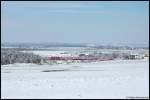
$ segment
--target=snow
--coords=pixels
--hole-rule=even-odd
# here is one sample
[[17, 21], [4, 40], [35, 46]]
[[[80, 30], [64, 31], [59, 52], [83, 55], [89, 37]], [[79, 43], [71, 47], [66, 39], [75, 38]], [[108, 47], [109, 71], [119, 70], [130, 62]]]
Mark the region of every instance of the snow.
[[[48, 65], [22, 64], [18, 64], [2, 65], [1, 70], [1, 97], [2, 99], [11, 98], [20, 99], [25, 98], [36, 99], [49, 99], [62, 98], [66, 99], [79, 98], [98, 98], [102, 99], [109, 98], [116, 98], [114, 99], [120, 98], [125, 99], [129, 97], [142, 97], [149, 98], [149, 61], [147, 60], [118, 60], [114, 61], [107, 61], [88, 63], [77, 63], [66, 65]], [[43, 72], [46, 71], [46, 70], [51, 72]]]
[[32, 51], [21, 51], [24, 52], [33, 53], [39, 55], [43, 57], [54, 56], [70, 56], [72, 55], [68, 53], [66, 54], [62, 54], [67, 51], [52, 51], [46, 50], [48, 51], [44, 50], [46, 51], [38, 50], [34, 51], [30, 50]]

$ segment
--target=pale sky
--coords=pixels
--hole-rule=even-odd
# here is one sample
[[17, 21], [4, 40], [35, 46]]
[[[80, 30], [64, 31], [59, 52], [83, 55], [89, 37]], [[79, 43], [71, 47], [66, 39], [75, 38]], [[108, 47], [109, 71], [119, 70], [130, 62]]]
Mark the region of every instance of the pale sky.
[[149, 38], [149, 1], [105, 1], [107, 2], [101, 1], [69, 1], [71, 2], [65, 1], [2, 1], [1, 4], [1, 36], [2, 34], [1, 41], [4, 42], [46, 42], [79, 43], [85, 43], [108, 44], [127, 43], [138, 44], [148, 44]]

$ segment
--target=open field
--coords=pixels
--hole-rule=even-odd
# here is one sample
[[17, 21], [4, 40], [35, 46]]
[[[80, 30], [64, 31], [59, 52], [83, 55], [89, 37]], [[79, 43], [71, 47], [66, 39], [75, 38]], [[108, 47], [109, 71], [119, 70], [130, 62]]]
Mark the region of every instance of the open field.
[[19, 64], [2, 65], [1, 70], [1, 97], [2, 99], [7, 98], [121, 98], [140, 97], [149, 98], [149, 61], [144, 59], [145, 60], [121, 60], [107, 61], [88, 63], [79, 63], [55, 65], [46, 65], [24, 64]]

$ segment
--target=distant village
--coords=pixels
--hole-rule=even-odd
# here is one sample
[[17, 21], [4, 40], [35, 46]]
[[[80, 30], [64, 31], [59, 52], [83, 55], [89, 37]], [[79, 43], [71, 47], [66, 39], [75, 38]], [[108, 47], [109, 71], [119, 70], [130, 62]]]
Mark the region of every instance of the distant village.
[[[27, 63], [46, 64], [50, 64], [64, 63], [83, 62], [89, 62], [102, 61], [106, 61], [118, 59], [123, 60], [132, 60], [149, 59], [149, 52], [148, 48], [137, 48], [132, 49], [128, 47], [107, 47], [103, 48], [97, 47], [72, 47], [74, 46], [68, 47], [55, 47], [57, 46], [51, 47], [47, 47], [47, 44], [46, 47], [42, 45], [29, 44], [23, 45], [25, 44], [14, 45], [14, 44], [12, 45], [2, 45], [1, 48], [1, 62], [2, 66], [4, 64], [23, 63]], [[43, 51], [47, 50], [50, 51], [64, 51], [66, 52], [62, 52], [58, 55], [48, 55], [45, 57], [32, 53], [26, 53], [29, 51]], [[28, 51], [26, 52], [21, 52], [23, 51]], [[72, 49], [71, 51], [69, 50]]]

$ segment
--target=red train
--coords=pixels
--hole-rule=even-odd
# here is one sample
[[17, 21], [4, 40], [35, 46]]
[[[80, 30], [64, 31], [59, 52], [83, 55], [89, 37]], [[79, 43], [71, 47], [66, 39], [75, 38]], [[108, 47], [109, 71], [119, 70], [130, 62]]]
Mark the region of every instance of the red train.
[[113, 57], [109, 56], [89, 56], [75, 57], [64, 57], [60, 56], [62, 57], [58, 56], [51, 56], [47, 58], [50, 60], [95, 60], [104, 61], [109, 60], [113, 60]]

